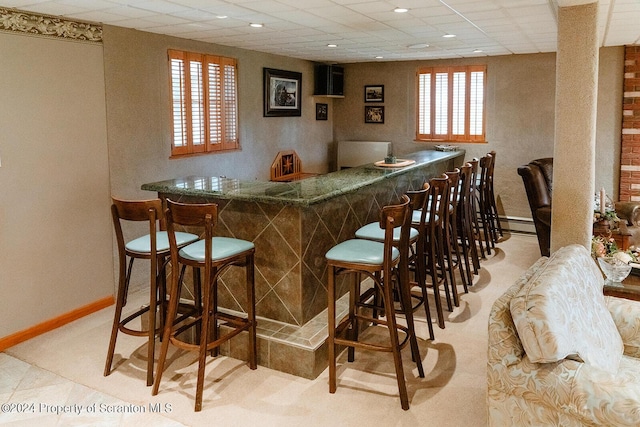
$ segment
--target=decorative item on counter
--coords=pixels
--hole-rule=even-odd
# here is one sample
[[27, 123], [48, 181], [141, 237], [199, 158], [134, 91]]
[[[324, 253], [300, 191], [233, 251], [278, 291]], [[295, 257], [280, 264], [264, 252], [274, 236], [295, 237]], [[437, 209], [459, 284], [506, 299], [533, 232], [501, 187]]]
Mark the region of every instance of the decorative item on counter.
[[597, 235], [592, 237], [591, 246], [591, 253], [594, 258], [616, 256], [626, 263], [631, 262], [637, 262], [639, 254], [638, 253], [638, 249], [632, 246], [629, 250], [625, 251], [619, 249], [615, 240], [610, 234], [608, 237]]
[[616, 257], [601, 257], [597, 259], [600, 267], [606, 278], [606, 283], [609, 285], [619, 285], [630, 273], [632, 269], [632, 266], [622, 261]]
[[373, 163], [375, 166], [379, 167], [395, 169], [402, 168], [411, 165], [415, 164], [415, 160], [405, 159], [399, 159], [392, 155], [390, 155], [381, 160]]
[[434, 147], [436, 151], [444, 151], [442, 152], [456, 151], [458, 150], [458, 146], [451, 145], [447, 144], [441, 144], [439, 145], [435, 145]]
[[619, 228], [619, 222], [620, 220], [617, 215], [612, 202], [606, 194], [604, 188], [602, 188], [599, 193], [594, 196], [594, 213], [593, 217], [594, 229], [594, 233], [604, 233], [610, 230], [615, 230]]
[[635, 264], [637, 267], [638, 255], [637, 250], [633, 247], [626, 251], [619, 250], [615, 241], [611, 236], [607, 237], [601, 236], [596, 236], [592, 237], [591, 250], [592, 257], [597, 260], [598, 265], [606, 277], [608, 284], [614, 283], [618, 283], [625, 279], [630, 273]]

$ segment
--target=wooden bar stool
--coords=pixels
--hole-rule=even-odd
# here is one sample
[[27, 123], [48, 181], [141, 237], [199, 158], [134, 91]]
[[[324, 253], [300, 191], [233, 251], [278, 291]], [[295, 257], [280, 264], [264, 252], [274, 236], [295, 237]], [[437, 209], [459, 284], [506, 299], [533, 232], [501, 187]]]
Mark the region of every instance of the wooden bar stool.
[[498, 243], [499, 239], [503, 237], [503, 231], [501, 225], [495, 197], [494, 186], [494, 178], [497, 152], [493, 150], [489, 154], [491, 157], [488, 174], [488, 183], [487, 188], [488, 194], [487, 198], [489, 205], [489, 214], [492, 220], [493, 236], [495, 243]]
[[[117, 241], [119, 265], [119, 277], [116, 307], [113, 321], [110, 341], [104, 371], [104, 376], [108, 376], [111, 372], [112, 364], [118, 332], [136, 336], [144, 336], [148, 337], [147, 372], [147, 387], [153, 384], [153, 374], [155, 339], [156, 333], [160, 333], [164, 320], [164, 302], [166, 297], [165, 282], [165, 261], [169, 255], [169, 241], [167, 232], [159, 231], [158, 222], [163, 220], [162, 204], [159, 199], [139, 201], [128, 201], [112, 198], [111, 212]], [[127, 302], [127, 296], [134, 259], [150, 259], [150, 295], [149, 304], [122, 320], [122, 311]], [[142, 222], [147, 221], [149, 225], [149, 233], [125, 243], [123, 228], [123, 222]], [[149, 330], [134, 330], [125, 325], [147, 312], [149, 313]], [[177, 245], [182, 246], [197, 240], [199, 236], [182, 232], [175, 235]], [[156, 313], [160, 316], [160, 328], [156, 329]], [[126, 259], [129, 258], [128, 269]]]
[[491, 255], [491, 249], [496, 247], [495, 246], [494, 234], [492, 228], [492, 219], [490, 214], [491, 208], [489, 198], [490, 193], [488, 189], [489, 183], [489, 178], [490, 166], [492, 159], [492, 155], [488, 154], [480, 158], [479, 163], [480, 171], [480, 175], [478, 179], [477, 195], [478, 199], [478, 216], [479, 220], [482, 225], [482, 238], [487, 255]]
[[[443, 226], [449, 205], [449, 179], [447, 175], [429, 179], [429, 191], [426, 202], [426, 206], [419, 219], [414, 217], [414, 223], [417, 219], [424, 224], [426, 238], [424, 244], [424, 251], [422, 255], [425, 261], [426, 272], [425, 276], [425, 286], [433, 289], [437, 314], [438, 325], [441, 329], [445, 328], [443, 309], [440, 294], [440, 286], [444, 288], [448, 310], [452, 310], [451, 296], [449, 290], [445, 255]], [[428, 276], [432, 282], [426, 282]]]
[[466, 275], [464, 269], [464, 264], [462, 254], [459, 243], [458, 210], [460, 187], [460, 168], [455, 168], [454, 170], [445, 172], [449, 179], [450, 183], [449, 208], [446, 217], [446, 226], [445, 233], [449, 232], [445, 241], [446, 249], [445, 254], [447, 258], [447, 265], [451, 282], [452, 293], [455, 306], [459, 307], [459, 298], [455, 273], [456, 268], [458, 271], [466, 294], [468, 291], [468, 284]]
[[453, 311], [453, 305], [459, 306], [455, 273], [456, 264], [453, 256], [451, 219], [452, 215], [452, 182], [457, 182], [457, 175], [459, 172], [457, 170], [453, 172], [456, 174], [455, 179], [446, 173], [439, 178], [432, 178], [429, 182], [432, 188], [437, 189], [435, 193], [428, 198], [431, 205], [435, 204], [437, 223], [437, 227], [434, 231], [432, 237], [435, 241], [435, 250], [437, 263], [435, 271], [437, 271], [442, 279], [437, 281], [438, 285], [442, 282], [445, 292], [448, 311]]
[[[255, 248], [253, 242], [233, 238], [213, 236], [213, 231], [218, 219], [217, 204], [183, 204], [167, 200], [166, 220], [170, 246], [172, 269], [168, 314], [163, 333], [163, 340], [152, 394], [157, 395], [165, 364], [169, 342], [180, 348], [199, 352], [195, 407], [195, 411], [201, 411], [206, 355], [210, 352], [215, 356], [220, 345], [244, 331], [248, 332], [249, 367], [253, 370], [257, 367], [254, 270], [254, 260]], [[226, 313], [218, 309], [218, 279], [230, 266], [240, 266], [245, 268], [246, 276], [246, 316]], [[179, 271], [178, 265], [194, 267], [194, 280], [200, 277], [200, 270], [204, 270], [202, 305], [201, 314], [182, 324], [176, 325], [174, 321], [178, 313], [182, 275]], [[175, 229], [177, 225], [192, 228], [201, 228], [204, 232], [204, 238], [182, 248], [178, 248]], [[195, 326], [200, 343], [193, 344], [179, 339], [179, 334]], [[219, 329], [223, 325], [227, 331], [221, 336]]]
[[467, 282], [470, 287], [473, 282], [473, 275], [478, 275], [479, 265], [479, 260], [477, 251], [475, 245], [475, 240], [473, 232], [472, 212], [471, 208], [470, 198], [472, 171], [472, 164], [466, 163], [458, 169], [460, 169], [460, 187], [458, 209], [458, 223], [460, 247], [463, 257]]
[[[393, 355], [402, 409], [408, 410], [409, 405], [401, 354], [401, 349], [410, 343], [420, 377], [425, 377], [413, 327], [408, 318], [406, 327], [396, 322], [396, 313], [394, 308], [393, 285], [394, 276], [398, 283], [397, 287], [402, 311], [411, 314], [411, 303], [406, 284], [408, 280], [408, 246], [411, 218], [409, 199], [405, 194], [400, 205], [387, 206], [382, 209], [379, 226], [385, 230], [384, 243], [361, 239], [351, 239], [336, 245], [326, 253], [328, 268], [328, 306], [329, 390], [333, 394], [336, 390], [336, 345], [343, 345], [349, 347], [349, 361], [353, 361], [353, 351], [356, 347], [369, 350], [389, 352]], [[371, 306], [361, 299], [360, 290], [360, 274], [370, 277], [382, 296], [382, 307], [378, 308], [385, 311], [385, 319], [368, 316], [358, 310], [359, 306]], [[341, 274], [352, 274], [353, 278], [350, 289], [349, 313], [336, 327], [335, 308], [335, 278]], [[389, 345], [373, 343], [358, 339], [358, 330], [360, 321], [387, 326], [389, 333]], [[394, 245], [394, 227], [401, 225], [399, 244]], [[403, 340], [399, 340], [398, 331], [404, 332], [405, 336]], [[347, 337], [342, 336], [346, 329]]]
[[[424, 253], [424, 246], [426, 229], [419, 219], [425, 207], [429, 189], [429, 184], [425, 183], [423, 189], [412, 191], [407, 191], [406, 194], [409, 197], [412, 214], [412, 221], [409, 238], [409, 257], [408, 261], [410, 270], [414, 271], [415, 281], [408, 284], [408, 286], [415, 284], [421, 289], [421, 294], [417, 304], [412, 306], [412, 313], [423, 304], [424, 304], [429, 335], [429, 339], [434, 340], [434, 334], [429, 305], [427, 299], [425, 279], [426, 270], [424, 257], [418, 255]], [[356, 238], [376, 241], [384, 243], [385, 234], [385, 230], [381, 228], [379, 222], [368, 224], [358, 229], [355, 234]], [[394, 230], [393, 243], [397, 248], [400, 242], [401, 226], [396, 226]], [[418, 218], [417, 222], [413, 218]]]
[[[479, 158], [474, 158], [467, 163], [471, 164], [471, 176], [470, 199], [474, 238], [476, 242], [476, 252], [479, 258], [486, 258], [484, 250], [481, 226], [481, 215], [479, 205], [479, 184], [480, 178], [478, 174], [479, 170]], [[477, 267], [479, 270], [479, 261]]]

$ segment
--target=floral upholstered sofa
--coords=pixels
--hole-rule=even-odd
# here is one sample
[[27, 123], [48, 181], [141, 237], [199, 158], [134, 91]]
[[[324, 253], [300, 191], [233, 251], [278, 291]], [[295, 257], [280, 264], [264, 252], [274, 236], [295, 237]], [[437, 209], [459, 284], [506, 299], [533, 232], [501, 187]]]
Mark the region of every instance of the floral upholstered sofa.
[[640, 302], [602, 296], [603, 276], [587, 249], [577, 244], [559, 249], [548, 258], [541, 258], [493, 304], [489, 320], [488, 364], [487, 368], [488, 392], [488, 414], [490, 426], [640, 426]]

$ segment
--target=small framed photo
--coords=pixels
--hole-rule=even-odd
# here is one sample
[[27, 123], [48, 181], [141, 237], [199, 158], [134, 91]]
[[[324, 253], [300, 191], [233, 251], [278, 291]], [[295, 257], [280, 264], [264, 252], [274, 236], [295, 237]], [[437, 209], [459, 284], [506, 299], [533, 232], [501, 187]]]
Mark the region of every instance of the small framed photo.
[[316, 103], [316, 120], [328, 120], [328, 104], [324, 103]]
[[384, 85], [366, 85], [364, 90], [365, 96], [365, 102], [384, 102]]
[[297, 72], [264, 68], [263, 67], [264, 105], [263, 117], [292, 116], [301, 116], [301, 86], [302, 74]]
[[384, 106], [365, 106], [365, 123], [375, 123], [380, 124], [384, 123]]

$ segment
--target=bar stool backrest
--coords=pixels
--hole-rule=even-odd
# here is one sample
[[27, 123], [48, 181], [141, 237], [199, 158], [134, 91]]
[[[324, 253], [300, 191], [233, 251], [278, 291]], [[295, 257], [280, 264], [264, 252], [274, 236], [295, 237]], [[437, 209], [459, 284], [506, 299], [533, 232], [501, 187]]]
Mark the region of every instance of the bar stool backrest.
[[410, 206], [412, 211], [418, 211], [421, 213], [420, 217], [420, 221], [418, 225], [421, 233], [423, 228], [425, 224], [427, 213], [427, 203], [429, 192], [430, 187], [428, 182], [425, 182], [422, 189], [418, 190], [414, 190], [408, 191], [406, 193], [410, 200]]
[[380, 228], [385, 229], [385, 252], [388, 246], [389, 253], [384, 255], [390, 255], [394, 240], [393, 233], [395, 227], [401, 227], [400, 239], [398, 246], [402, 252], [402, 248], [407, 248], [408, 246], [411, 222], [412, 217], [411, 214], [410, 199], [407, 195], [403, 195], [399, 204], [395, 205], [389, 205], [385, 206], [381, 209], [379, 222]]
[[473, 181], [474, 177], [473, 168], [473, 163], [467, 162], [460, 168], [461, 172], [461, 176], [460, 201], [461, 205], [458, 211], [462, 213], [463, 220], [468, 222], [471, 228], [475, 210], [472, 198]]
[[460, 170], [460, 195], [459, 199], [462, 204], [466, 206], [469, 202], [470, 193], [471, 189], [472, 169], [472, 164], [468, 162], [459, 168]]
[[477, 191], [478, 178], [479, 160], [478, 158], [474, 158], [471, 160], [467, 162], [471, 165], [471, 184], [470, 191], [473, 196]]
[[445, 172], [449, 179], [449, 198], [452, 209], [457, 209], [459, 191], [460, 175], [460, 168], [455, 168], [454, 170]]
[[486, 196], [491, 181], [491, 177], [493, 158], [492, 154], [488, 154], [480, 158], [479, 162], [480, 172], [479, 187], [480, 185], [479, 191], [481, 194], [481, 196]]
[[443, 174], [441, 177], [431, 178], [429, 182], [431, 189], [427, 202], [429, 209], [439, 220], [431, 222], [441, 222], [445, 219], [444, 215], [447, 210], [446, 207], [449, 205], [445, 202], [449, 200], [450, 186], [450, 180], [448, 174]]
[[161, 201], [158, 199], [135, 201], [124, 200], [112, 197], [112, 204], [111, 208], [112, 216], [118, 249], [122, 267], [125, 265], [124, 261], [126, 253], [125, 246], [125, 241], [122, 221], [140, 222], [145, 221], [149, 221], [149, 230], [151, 249], [151, 253], [156, 253], [156, 238], [157, 222], [164, 220]]
[[[189, 228], [200, 228], [201, 232], [200, 237], [210, 242], [213, 237], [213, 231], [217, 223], [218, 217], [218, 205], [214, 203], [200, 204], [186, 204], [177, 202], [167, 199], [167, 208], [165, 214], [172, 258], [172, 262], [178, 259], [178, 250], [175, 238], [175, 226], [178, 225]], [[211, 260], [211, 244], [207, 243], [205, 246], [205, 260]]]
[[422, 189], [416, 190], [410, 190], [405, 193], [410, 199], [410, 206], [412, 210], [420, 210], [424, 208], [428, 194], [429, 186], [428, 182], [424, 184]]

